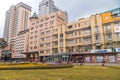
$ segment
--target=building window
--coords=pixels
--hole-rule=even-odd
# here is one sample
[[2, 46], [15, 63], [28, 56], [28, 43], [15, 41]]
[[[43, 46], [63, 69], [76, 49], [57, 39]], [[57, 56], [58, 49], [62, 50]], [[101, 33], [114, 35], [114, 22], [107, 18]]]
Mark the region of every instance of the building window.
[[45, 19], [46, 21], [50, 19], [48, 18]]
[[38, 21], [37, 21], [36, 24], [40, 22]]
[[80, 27], [80, 23], [78, 23], [78, 27]]
[[44, 38], [39, 39], [42, 41], [44, 41]]
[[34, 26], [37, 28], [38, 28], [38, 26]]
[[98, 32], [99, 31], [99, 27], [97, 25], [94, 29], [94, 32]]
[[67, 43], [70, 44], [74, 44], [74, 39], [70, 40], [67, 40]]
[[85, 37], [87, 38], [83, 38], [83, 40], [84, 42], [88, 42], [92, 40], [91, 37]]
[[30, 47], [30, 49], [33, 49], [33, 47]]
[[68, 30], [69, 29], [73, 28], [72, 24], [71, 26], [68, 26]]
[[58, 29], [54, 29], [53, 32], [58, 32]]
[[40, 44], [40, 47], [44, 47], [44, 44]]
[[112, 38], [112, 34], [107, 34], [106, 37], [107, 40], [111, 40]]
[[120, 37], [120, 33], [116, 33], [117, 37]]
[[35, 38], [39, 37], [37, 36], [36, 34]]
[[34, 41], [34, 44], [37, 44], [37, 41]]
[[31, 36], [33, 33], [34, 32], [31, 32]]
[[55, 17], [56, 16], [51, 16], [51, 19]]
[[41, 32], [41, 36], [44, 35], [44, 32]]
[[33, 37], [30, 37], [30, 39], [33, 39]]
[[50, 50], [46, 50], [46, 53], [50, 53]]
[[43, 25], [46, 26], [48, 25], [48, 22], [47, 22]]
[[91, 32], [91, 30], [89, 29], [85, 29], [87, 30], [83, 30], [82, 33], [84, 34], [88, 33], [87, 34]]
[[46, 37], [46, 40], [50, 40], [50, 37]]
[[54, 24], [54, 21], [50, 21], [50, 24]]
[[86, 20], [84, 23], [84, 26], [88, 26], [89, 24], [88, 20], [87, 22]]
[[40, 24], [40, 28], [43, 27], [43, 24]]
[[33, 28], [32, 26], [31, 30], [35, 29]]
[[50, 30], [45, 32], [47, 33], [45, 34], [50, 34]]
[[107, 31], [111, 30], [111, 28], [110, 23], [109, 25], [105, 25], [105, 30]]
[[30, 42], [30, 44], [33, 44], [33, 42]]
[[69, 36], [73, 36], [73, 32], [69, 32], [68, 35]]
[[43, 49], [42, 51], [41, 49], [40, 53], [44, 53]]
[[96, 35], [95, 38], [96, 41], [100, 41], [100, 36], [98, 35]]
[[34, 46], [34, 49], [37, 49], [37, 46]]
[[47, 48], [49, 45], [50, 47], [50, 43], [46, 43]]
[[120, 17], [120, 9], [118, 8], [119, 9], [115, 9], [111, 11], [112, 15], [112, 17], [117, 18], [115, 17]]

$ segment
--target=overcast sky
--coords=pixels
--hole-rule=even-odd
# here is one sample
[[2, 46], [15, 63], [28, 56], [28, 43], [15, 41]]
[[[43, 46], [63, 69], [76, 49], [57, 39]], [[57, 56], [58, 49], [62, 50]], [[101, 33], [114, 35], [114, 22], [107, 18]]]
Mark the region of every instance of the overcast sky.
[[[120, 7], [120, 0], [54, 0], [56, 6], [62, 10], [67, 11], [68, 13], [68, 17], [69, 21], [74, 21], [81, 18], [86, 17], [87, 17], [93, 14], [102, 12], [110, 10], [115, 8]], [[32, 8], [32, 12], [36, 12], [38, 13], [39, 2], [42, 0], [0, 0], [0, 37], [2, 37], [3, 33], [4, 24], [5, 16], [5, 12], [9, 9], [11, 5], [15, 5], [20, 2], [23, 2], [31, 6]]]

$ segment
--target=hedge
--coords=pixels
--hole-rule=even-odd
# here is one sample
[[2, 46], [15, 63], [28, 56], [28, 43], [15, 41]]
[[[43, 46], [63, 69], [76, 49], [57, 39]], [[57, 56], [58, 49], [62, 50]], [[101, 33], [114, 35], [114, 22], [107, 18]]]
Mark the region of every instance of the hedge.
[[70, 68], [74, 66], [71, 64], [59, 64], [55, 65], [41, 64], [23, 64], [25, 65], [21, 64], [12, 64], [14, 65], [11, 64], [9, 65], [4, 65], [0, 66], [0, 70], [22, 70], [35, 69], [53, 69], [66, 68]]

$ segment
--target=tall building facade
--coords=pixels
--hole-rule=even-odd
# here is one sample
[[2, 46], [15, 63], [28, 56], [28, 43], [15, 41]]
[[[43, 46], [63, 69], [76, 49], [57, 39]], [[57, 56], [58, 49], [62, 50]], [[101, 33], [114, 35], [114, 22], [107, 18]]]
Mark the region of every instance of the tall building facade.
[[89, 16], [91, 17], [79, 19], [78, 21], [71, 22], [64, 24], [60, 25], [58, 28], [55, 28], [59, 30], [57, 31], [59, 32], [55, 33], [58, 37], [55, 39], [57, 44], [54, 46], [54, 50], [57, 52], [71, 52], [75, 53], [84, 52], [90, 52], [92, 50], [110, 49], [115, 50], [120, 48], [120, 8], [117, 8], [106, 12], [94, 15]]
[[12, 5], [8, 11], [6, 13], [6, 17], [5, 21], [4, 30], [3, 37], [4, 37], [6, 41], [7, 41], [11, 40], [9, 39], [15, 37], [19, 32], [24, 30], [28, 29], [29, 25], [29, 18], [31, 15], [31, 7], [21, 2], [16, 5]]
[[89, 51], [93, 49], [103, 49], [104, 47], [104, 39], [103, 35], [102, 22], [101, 15], [99, 14], [95, 15], [93, 15], [87, 18], [80, 19], [77, 21], [64, 24], [60, 25], [59, 28], [55, 28], [59, 30], [57, 31], [59, 32], [55, 33], [58, 37], [55, 38], [55, 42], [57, 43], [54, 47], [55, 52], [76, 52], [74, 53], [79, 52], [85, 52]]
[[[26, 41], [25, 41], [27, 37], [25, 36], [28, 36], [29, 27], [30, 22], [29, 24], [29, 19], [31, 15], [31, 7], [21, 2], [19, 3], [18, 4], [11, 7], [6, 13], [5, 27], [4, 32], [4, 36], [5, 40], [7, 40], [9, 44], [10, 48], [11, 50], [12, 48], [13, 54], [14, 59], [16, 57], [18, 57], [17, 54], [20, 54], [25, 50], [21, 48], [24, 48], [24, 45], [22, 44], [26, 44], [27, 45]], [[20, 43], [19, 41], [24, 41]], [[27, 29], [28, 31], [26, 31]]]
[[6, 39], [4, 40], [8, 42], [10, 38], [11, 34], [10, 36], [11, 27], [12, 29], [14, 22], [14, 7], [13, 4], [7, 12], [6, 10], [6, 13], [5, 18], [6, 16], [5, 21], [4, 27], [3, 38]]
[[54, 1], [52, 0], [42, 0], [42, 2], [40, 2], [39, 7], [39, 17], [47, 15], [50, 13], [60, 11], [60, 9], [59, 9], [54, 5]]
[[120, 8], [117, 8], [103, 13], [101, 14], [102, 20], [102, 25], [104, 34], [105, 46], [107, 48], [113, 48], [111, 47], [115, 48], [113, 47], [118, 48], [120, 48]]
[[32, 17], [30, 18], [31, 22], [29, 30], [29, 47], [28, 52], [29, 50], [28, 54], [31, 53], [38, 53], [40, 57], [41, 56], [46, 56], [44, 55], [48, 56], [52, 54], [53, 54], [53, 48], [55, 44], [54, 41], [55, 37], [57, 37], [56, 35], [54, 38], [54, 34], [53, 32], [57, 31], [56, 28], [58, 28], [59, 25], [67, 22], [67, 17], [65, 12], [61, 11], [56, 11], [58, 12], [50, 13], [49, 15], [43, 16], [37, 19], [36, 17], [35, 19], [35, 14], [32, 19]]

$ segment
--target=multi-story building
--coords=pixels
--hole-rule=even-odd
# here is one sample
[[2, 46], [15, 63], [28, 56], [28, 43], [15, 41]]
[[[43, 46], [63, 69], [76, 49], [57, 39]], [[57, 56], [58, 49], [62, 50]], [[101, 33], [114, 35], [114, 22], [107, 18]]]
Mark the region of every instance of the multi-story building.
[[56, 44], [54, 47], [54, 51], [55, 50], [58, 52], [83, 52], [90, 51], [92, 49], [100, 49], [104, 48], [104, 42], [103, 31], [102, 26], [101, 15], [97, 14], [98, 15], [93, 15], [87, 18], [80, 19], [77, 21], [64, 24], [60, 25], [58, 29], [59, 29], [57, 33], [53, 33], [57, 36], [58, 36], [58, 39], [56, 36], [56, 39], [54, 40]]
[[6, 10], [6, 14], [5, 17], [6, 15], [4, 28], [3, 38], [6, 39], [4, 40], [8, 42], [10, 38], [11, 34], [10, 36], [11, 27], [12, 29], [14, 22], [14, 15], [13, 17], [14, 13], [14, 8], [13, 4], [7, 12]]
[[107, 48], [120, 48], [120, 8], [117, 8], [103, 13], [101, 14], [102, 20], [102, 25], [104, 34], [105, 46]]
[[54, 5], [54, 1], [52, 0], [42, 0], [42, 2], [40, 2], [39, 7], [39, 17], [47, 15], [53, 12], [56, 12], [61, 10], [59, 9]]
[[[16, 55], [20, 55], [21, 57], [20, 53], [21, 54], [20, 52], [26, 51], [22, 48], [25, 48], [25, 45], [28, 45], [25, 40], [29, 41], [27, 40], [29, 39], [25, 39], [28, 38], [29, 28], [29, 23], [30, 25], [29, 20], [29, 19], [31, 15], [31, 7], [21, 2], [19, 3], [18, 4], [11, 7], [10, 10], [7, 11], [6, 16], [5, 25], [4, 34], [4, 38], [8, 41], [10, 48], [11, 49], [13, 50], [12, 57], [14, 58], [19, 56]], [[22, 43], [20, 42], [18, 41], [22, 41]]]
[[65, 24], [59, 25], [59, 27], [55, 29], [58, 29], [58, 32], [53, 34], [57, 34], [54, 36], [57, 36], [55, 40], [53, 41], [56, 41], [55, 44], [54, 48], [55, 52], [90, 52], [90, 50], [104, 49], [108, 49], [119, 48], [120, 46], [120, 8], [119, 8], [99, 14], [89, 16], [91, 17], [79, 19], [78, 21], [70, 22]]
[[44, 55], [48, 56], [52, 54], [53, 52], [54, 42], [55, 38], [53, 32], [57, 30], [53, 28], [57, 28], [58, 26], [59, 25], [67, 22], [67, 20], [66, 13], [62, 11], [57, 11], [59, 12], [50, 13], [49, 15], [43, 16], [39, 18], [35, 17], [36, 14], [32, 15], [34, 16], [30, 18], [31, 22], [29, 30], [29, 49], [28, 49], [30, 53], [33, 52], [33, 53], [36, 52], [34, 53], [38, 52], [39, 54], [39, 56], [44, 56]]

